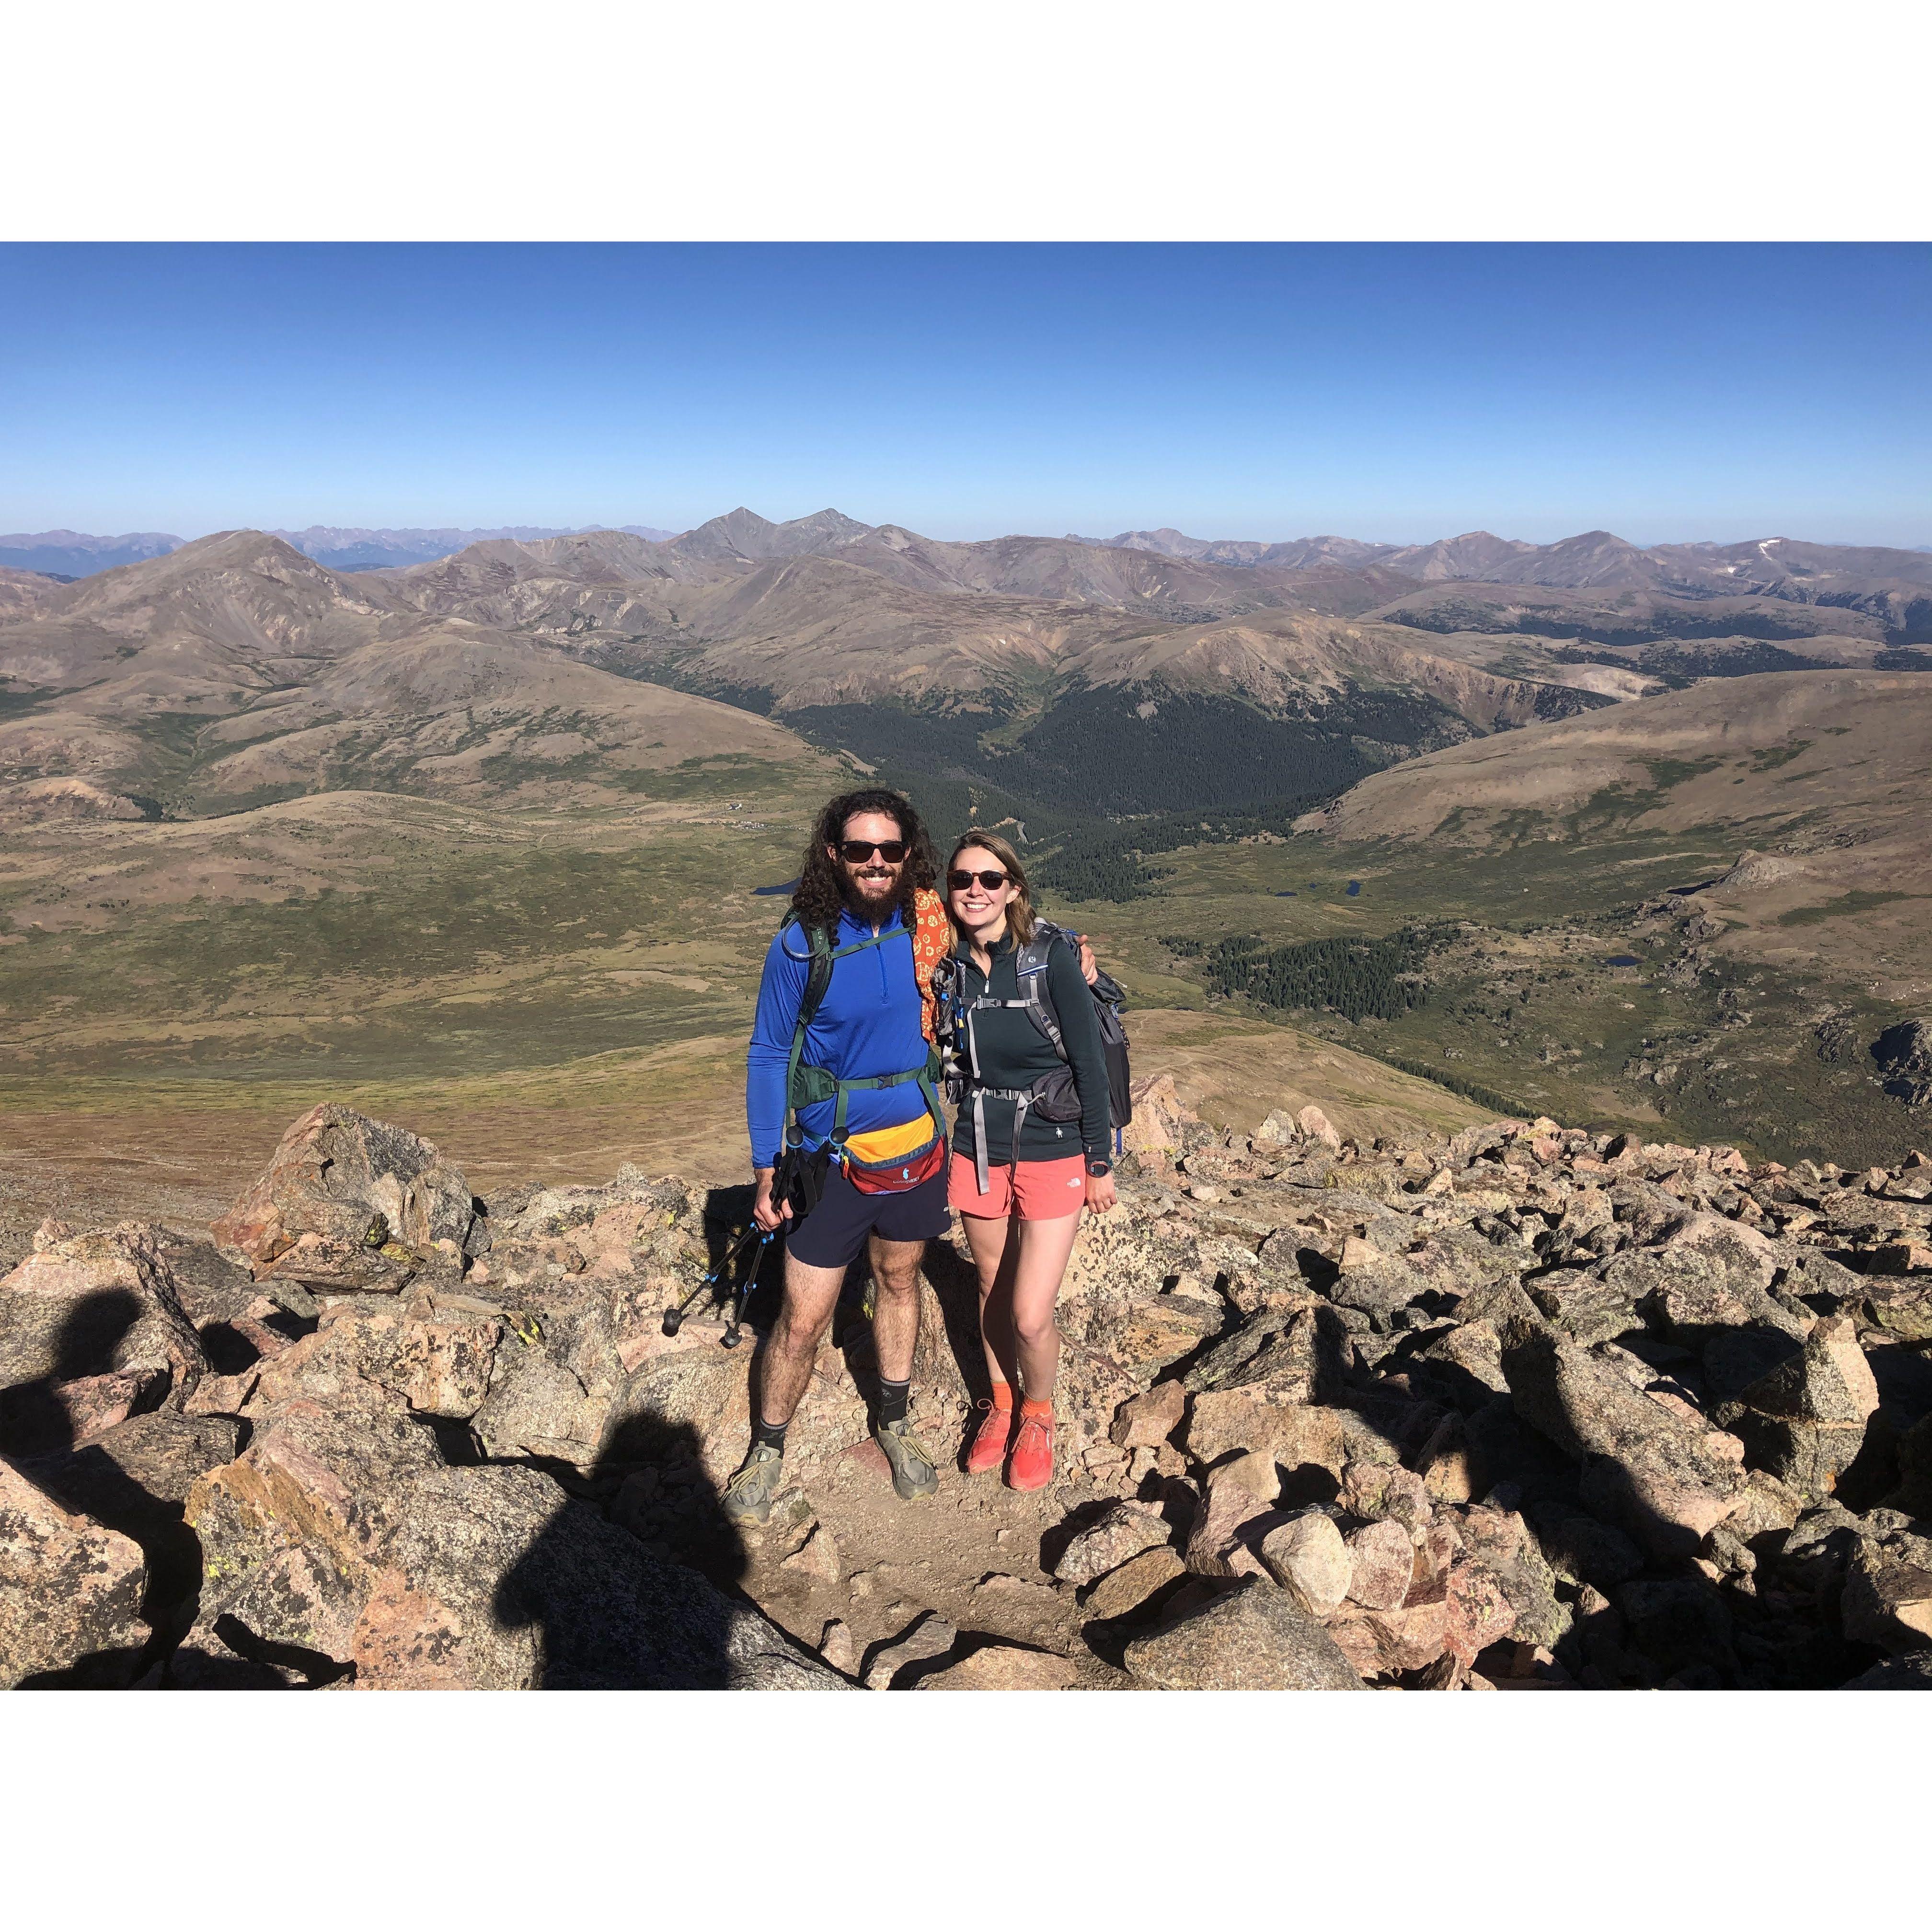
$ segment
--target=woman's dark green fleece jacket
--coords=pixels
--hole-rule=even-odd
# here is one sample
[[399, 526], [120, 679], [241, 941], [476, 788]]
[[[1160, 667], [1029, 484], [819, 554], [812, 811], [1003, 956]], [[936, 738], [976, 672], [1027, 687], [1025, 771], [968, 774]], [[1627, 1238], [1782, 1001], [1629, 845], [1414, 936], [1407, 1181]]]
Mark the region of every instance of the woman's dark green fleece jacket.
[[[1070, 943], [1055, 941], [1045, 970], [1082, 1106], [1081, 1120], [1073, 1123], [1048, 1122], [1030, 1109], [1022, 1132], [1018, 1157], [1022, 1161], [1054, 1160], [1077, 1155], [1111, 1159], [1109, 1100], [1106, 1065], [1092, 994], [1080, 971], [1078, 954]], [[1054, 1047], [1022, 1009], [982, 1010], [972, 1016], [981, 1082], [989, 1088], [1026, 1090], [1060, 1064]], [[962, 972], [962, 998], [1017, 1000], [1016, 948], [1010, 934], [991, 948], [991, 974], [982, 974], [964, 941], [955, 949]], [[1016, 1102], [988, 1098], [984, 1107], [988, 1162], [997, 1166], [1010, 1161]], [[976, 1153], [970, 1085], [958, 1112], [954, 1138], [954, 1157], [972, 1162]]]

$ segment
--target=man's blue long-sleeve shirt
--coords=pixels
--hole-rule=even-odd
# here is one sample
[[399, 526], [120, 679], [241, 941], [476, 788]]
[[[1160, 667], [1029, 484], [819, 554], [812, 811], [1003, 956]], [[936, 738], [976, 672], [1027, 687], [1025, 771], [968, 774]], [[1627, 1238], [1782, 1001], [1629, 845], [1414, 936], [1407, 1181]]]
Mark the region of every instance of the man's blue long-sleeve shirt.
[[[928, 1058], [910, 939], [896, 908], [883, 925], [882, 943], [835, 962], [826, 994], [807, 1031], [802, 1063], [824, 1067], [842, 1079], [872, 1078], [924, 1068]], [[766, 958], [748, 1055], [746, 1108], [754, 1166], [772, 1166], [782, 1145], [787, 1111], [785, 1078], [796, 1024], [808, 974], [810, 947], [802, 928], [788, 920], [771, 944]], [[846, 1128], [849, 1134], [902, 1125], [926, 1112], [918, 1083], [910, 1081], [895, 1088], [856, 1091], [848, 1096]], [[814, 1146], [832, 1130], [836, 1103], [828, 1100], [805, 1108], [800, 1117], [807, 1146]], [[872, 928], [844, 911], [832, 941], [835, 950], [872, 937]]]

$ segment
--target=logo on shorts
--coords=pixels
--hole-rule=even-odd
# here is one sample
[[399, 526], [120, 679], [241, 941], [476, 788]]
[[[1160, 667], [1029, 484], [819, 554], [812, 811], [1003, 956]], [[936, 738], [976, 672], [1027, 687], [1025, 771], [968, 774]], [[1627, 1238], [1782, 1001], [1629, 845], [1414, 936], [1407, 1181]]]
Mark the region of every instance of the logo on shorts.
[[1076, 1175], [1068, 1177], [1067, 1184], [1071, 1187], [1078, 1187], [1083, 1185], [1083, 1177]]

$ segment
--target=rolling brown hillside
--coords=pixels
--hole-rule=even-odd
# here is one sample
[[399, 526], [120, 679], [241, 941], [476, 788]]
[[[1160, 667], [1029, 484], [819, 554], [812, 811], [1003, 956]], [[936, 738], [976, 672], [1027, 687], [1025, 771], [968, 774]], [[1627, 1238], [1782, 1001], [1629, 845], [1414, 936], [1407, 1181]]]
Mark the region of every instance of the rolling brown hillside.
[[1932, 954], [1932, 848], [1924, 836], [1932, 788], [1932, 681], [1921, 674], [1853, 671], [1786, 674], [1726, 680], [1439, 751], [1376, 774], [1354, 787], [1318, 818], [1324, 834], [1343, 848], [1369, 843], [1497, 853], [1545, 845], [1574, 848], [1581, 859], [1612, 840], [1732, 840], [1739, 862], [1696, 883], [1697, 903], [1720, 922], [1718, 946], [1793, 968], [1813, 969], [1908, 1001], [1930, 991], [1924, 963]]
[[37, 572], [0, 566], [0, 617], [40, 604], [62, 587], [54, 578]]
[[[0, 812], [44, 809], [41, 781], [80, 779], [188, 813], [311, 791], [370, 787], [466, 796], [618, 798], [638, 790], [644, 775], [698, 759], [742, 758], [770, 766], [809, 756], [792, 734], [743, 710], [608, 674], [532, 638], [424, 614], [375, 578], [340, 577], [273, 537], [244, 531], [208, 539], [62, 587], [0, 619]], [[574, 541], [573, 567], [595, 568], [598, 546]]]
[[1932, 682], [1918, 675], [1858, 670], [1776, 674], [1726, 680], [1439, 752], [1365, 779], [1326, 813], [1325, 829], [1342, 842], [1394, 838], [1472, 844], [1576, 836], [1578, 816], [1596, 800], [1622, 804], [1634, 830], [1669, 831], [1720, 823], [1798, 837], [1828, 814], [1823, 841], [1844, 850], [1846, 834], [1905, 826], [1922, 812], [1932, 774]]

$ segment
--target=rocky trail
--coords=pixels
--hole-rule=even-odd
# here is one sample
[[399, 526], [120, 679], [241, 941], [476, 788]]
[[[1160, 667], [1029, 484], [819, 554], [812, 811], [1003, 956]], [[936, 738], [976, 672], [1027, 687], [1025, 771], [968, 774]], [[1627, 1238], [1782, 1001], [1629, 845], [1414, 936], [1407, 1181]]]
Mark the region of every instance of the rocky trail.
[[416, 1135], [332, 1106], [296, 1121], [260, 1177], [203, 1238], [146, 1222], [82, 1231], [49, 1221], [0, 1287], [0, 1680], [12, 1684], [220, 1688], [1363, 1688], [1503, 1689], [1932, 1688], [1932, 1160], [1853, 1172], [1504, 1120], [1426, 1144], [1345, 1142], [1313, 1107], [1239, 1136], [1192, 1118], [1160, 1078], [1139, 1088], [1118, 1210], [1083, 1231], [1066, 1283], [1057, 1483], [1027, 1496], [958, 1466], [982, 1377], [964, 1247], [930, 1250], [912, 1417], [942, 1471], [935, 1498], [900, 1504], [866, 1432], [873, 1366], [861, 1264], [790, 1435], [789, 1486], [762, 1532], [729, 1527], [717, 1497], [746, 1449], [755, 1340], [776, 1310], [776, 1256], [734, 1349], [721, 1310], [700, 1306], [669, 1337], [662, 1312], [723, 1256], [749, 1190], [700, 1190], [627, 1167], [608, 1184], [474, 1196], [459, 1168]]

